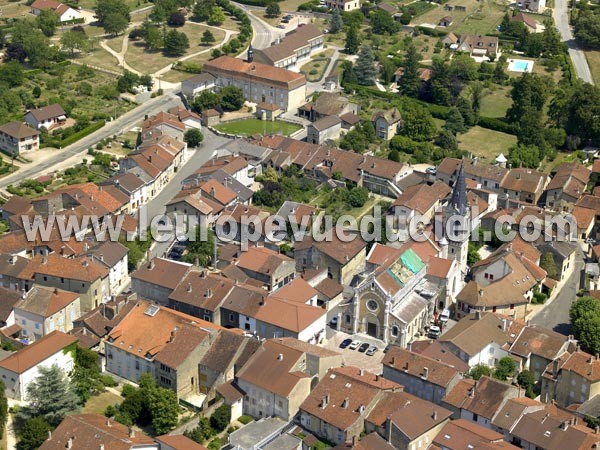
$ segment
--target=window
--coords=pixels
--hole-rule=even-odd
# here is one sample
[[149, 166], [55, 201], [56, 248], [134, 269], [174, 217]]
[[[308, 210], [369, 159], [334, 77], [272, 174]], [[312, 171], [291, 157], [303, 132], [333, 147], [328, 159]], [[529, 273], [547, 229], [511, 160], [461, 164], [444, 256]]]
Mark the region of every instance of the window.
[[512, 311], [515, 307], [515, 305], [514, 304], [510, 304], [510, 308]]
[[234, 321], [235, 317], [233, 313], [232, 313], [230, 314], [229, 315], [229, 321], [232, 322]]
[[39, 323], [35, 323], [35, 329], [39, 329], [40, 327]]
[[399, 330], [398, 326], [394, 325], [391, 330], [391, 333], [393, 337], [397, 337], [399, 334]]
[[492, 274], [490, 274], [489, 277], [490, 280], [494, 280], [494, 275]]
[[373, 312], [377, 311], [378, 307], [378, 305], [376, 301], [372, 299], [371, 299], [367, 301], [366, 305], [369, 310]]
[[43, 281], [47, 281], [47, 276], [43, 276]]

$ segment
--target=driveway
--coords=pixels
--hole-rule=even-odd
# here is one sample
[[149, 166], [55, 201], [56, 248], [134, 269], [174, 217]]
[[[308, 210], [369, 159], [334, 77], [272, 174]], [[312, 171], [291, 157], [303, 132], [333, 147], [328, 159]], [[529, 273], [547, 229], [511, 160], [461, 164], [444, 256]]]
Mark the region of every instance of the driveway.
[[585, 54], [577, 45], [574, 38], [569, 24], [567, 0], [555, 0], [555, 6], [553, 12], [553, 18], [561, 36], [563, 42], [567, 42], [569, 49], [569, 54], [573, 63], [577, 76], [585, 82], [592, 84], [594, 84]]

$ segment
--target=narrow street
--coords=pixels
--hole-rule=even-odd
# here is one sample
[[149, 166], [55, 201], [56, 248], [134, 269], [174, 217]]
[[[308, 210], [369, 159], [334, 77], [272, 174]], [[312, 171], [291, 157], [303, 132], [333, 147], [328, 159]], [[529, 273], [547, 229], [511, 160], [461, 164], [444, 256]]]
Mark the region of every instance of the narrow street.
[[560, 291], [552, 302], [546, 305], [531, 319], [531, 323], [545, 327], [566, 335], [570, 335], [570, 326], [569, 311], [572, 304], [575, 300], [579, 287], [581, 272], [584, 268], [583, 252], [578, 248], [573, 272], [569, 278], [560, 289]]

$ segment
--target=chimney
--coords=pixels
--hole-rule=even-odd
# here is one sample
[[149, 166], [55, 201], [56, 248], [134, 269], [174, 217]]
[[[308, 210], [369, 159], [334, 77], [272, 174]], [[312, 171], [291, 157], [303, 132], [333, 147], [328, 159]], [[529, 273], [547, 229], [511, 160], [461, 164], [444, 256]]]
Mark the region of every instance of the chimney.
[[101, 254], [100, 253], [99, 258], [101, 262], [104, 262], [104, 256], [105, 255]]
[[206, 298], [211, 298], [213, 294], [211, 288], [207, 288], [206, 293]]
[[355, 447], [357, 443], [357, 437], [358, 436], [354, 435], [352, 437], [352, 447]]
[[175, 335], [175, 329], [170, 332], [170, 336], [169, 341], [170, 343], [174, 341]]
[[471, 387], [473, 388], [470, 388], [468, 394], [470, 398], [473, 398], [474, 396], [475, 391], [475, 387]]
[[58, 295], [58, 289], [56, 288], [54, 288], [53, 293], [54, 295]]
[[322, 400], [321, 407], [324, 409], [327, 405], [329, 401], [329, 395], [325, 395]]
[[434, 421], [436, 421], [438, 416], [437, 412], [438, 411], [434, 409], [432, 415], [433, 422]]
[[552, 372], [555, 377], [558, 373], [559, 369], [559, 360], [557, 359], [556, 358], [553, 362]]
[[9, 262], [10, 265], [15, 265], [16, 261], [16, 257], [11, 255], [8, 262]]
[[151, 260], [148, 265], [148, 268], [149, 270], [153, 270], [155, 266], [154, 260]]
[[423, 377], [422, 375], [423, 380], [427, 380], [428, 376], [428, 369], [427, 367], [423, 367]]
[[65, 246], [61, 246], [60, 250], [60, 254], [63, 255], [64, 255]]
[[99, 450], [105, 450], [105, 448], [104, 444], [101, 443], [99, 447]]
[[107, 427], [111, 427], [112, 426], [110, 420], [111, 419], [107, 417], [106, 421], [106, 425]]
[[379, 380], [379, 376], [377, 373], [375, 376], [375, 381], [378, 382]]
[[48, 431], [48, 438], [46, 439], [51, 440], [52, 438], [52, 431]]
[[283, 359], [283, 354], [279, 353], [281, 354], [278, 354], [277, 360], [282, 361]]
[[342, 408], [346, 409], [348, 407], [349, 399], [347, 396], [343, 401], [341, 405], [341, 409]]
[[129, 432], [129, 438], [135, 438], [135, 430], [131, 427], [130, 426], [128, 430]]
[[503, 318], [502, 320], [501, 318], [502, 327], [503, 328], [501, 328], [503, 332], [506, 332], [507, 326], [507, 320]]
[[48, 263], [48, 261], [47, 257], [43, 256], [45, 257], [42, 257], [42, 261], [41, 261], [44, 265]]
[[561, 430], [566, 431], [568, 429], [569, 425], [569, 420], [566, 420], [562, 422], [560, 426]]
[[359, 371], [359, 374], [361, 377], [364, 376], [364, 369], [361, 368]]
[[479, 289], [478, 293], [480, 297], [484, 295], [484, 293], [483, 289]]
[[187, 289], [186, 289], [188, 293], [191, 292], [192, 292], [192, 287], [191, 283], [188, 283]]
[[476, 320], [480, 320], [481, 318], [481, 312], [480, 310], [476, 310], [475, 313], [475, 318]]
[[88, 267], [89, 263], [87, 260], [83, 260], [82, 265], [84, 267]]
[[73, 437], [70, 437], [67, 442], [66, 447], [69, 450], [71, 450], [73, 445]]

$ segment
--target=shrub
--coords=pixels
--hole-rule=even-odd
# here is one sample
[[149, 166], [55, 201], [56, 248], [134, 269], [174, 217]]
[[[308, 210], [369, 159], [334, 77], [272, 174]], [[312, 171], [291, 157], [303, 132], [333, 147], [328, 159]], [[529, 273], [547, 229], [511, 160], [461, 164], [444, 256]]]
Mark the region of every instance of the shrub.
[[245, 425], [253, 421], [254, 420], [251, 416], [247, 415], [242, 415], [236, 420], [239, 422]]
[[502, 132], [510, 134], [515, 134], [515, 129], [513, 125], [509, 123], [505, 120], [500, 118], [495, 118], [487, 117], [481, 116], [483, 117], [479, 117], [478, 125], [484, 128], [490, 129], [496, 131]]
[[212, 427], [219, 432], [223, 431], [229, 424], [231, 420], [231, 406], [224, 404], [215, 410], [210, 419], [210, 423]]

